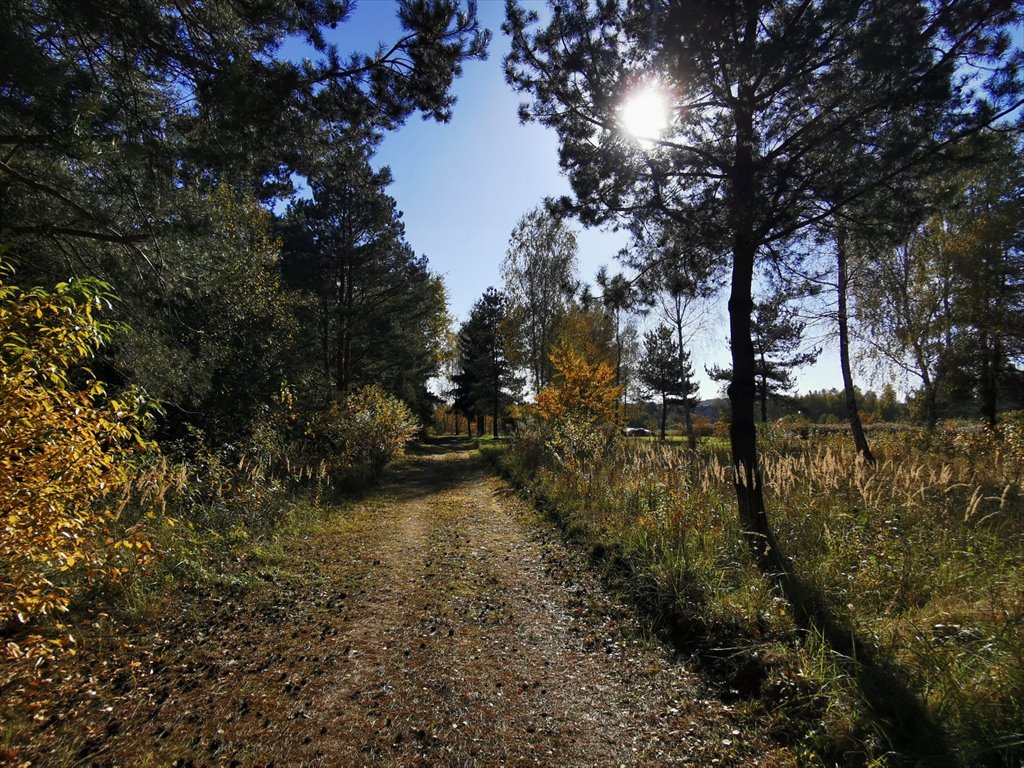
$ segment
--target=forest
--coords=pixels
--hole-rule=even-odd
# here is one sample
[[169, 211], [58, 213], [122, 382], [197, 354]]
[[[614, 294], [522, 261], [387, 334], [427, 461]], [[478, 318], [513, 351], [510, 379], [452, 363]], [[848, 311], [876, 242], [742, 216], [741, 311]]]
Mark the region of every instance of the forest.
[[[568, 553], [641, 623], [650, 640], [702, 678], [738, 728], [713, 739], [721, 764], [809, 766], [1020, 766], [1024, 753], [1024, 12], [1015, 0], [594, 0], [506, 1], [501, 29], [485, 29], [475, 0], [400, 0], [393, 5], [403, 33], [387, 42], [338, 43], [358, 5], [348, 0], [170, 2], [166, 0], [6, 0], [0, 7], [0, 763], [33, 764], [537, 764], [518, 752], [490, 753], [453, 739], [443, 752], [432, 715], [355, 753], [336, 750], [279, 752], [258, 729], [230, 739], [211, 713], [188, 745], [162, 735], [136, 743], [127, 724], [78, 715], [105, 702], [95, 665], [129, 671], [118, 697], [159, 689], [139, 680], [160, 635], [216, 633], [225, 601], [250, 618], [329, 578], [316, 569], [336, 563], [341, 595], [372, 593], [363, 561], [411, 574], [404, 544], [420, 527], [375, 528], [463, 488], [465, 501], [516, 494], [557, 532]], [[521, 99], [518, 120], [552, 132], [567, 189], [521, 212], [506, 240], [478, 244], [502, 277], [457, 318], [446, 279], [408, 237], [392, 170], [377, 158], [382, 143], [411, 120], [450, 122], [462, 72], [504, 41], [503, 84]], [[582, 274], [581, 229], [610, 228], [629, 237], [613, 264]], [[800, 377], [835, 351], [839, 388], [810, 390]], [[448, 508], [430, 518], [452, 559], [464, 558]], [[549, 764], [595, 764], [582, 737]], [[423, 596], [426, 604], [473, 597], [469, 586]], [[301, 567], [286, 559], [312, 538], [323, 542]], [[369, 618], [397, 610], [391, 597], [363, 607]], [[675, 764], [641, 749], [628, 764]], [[511, 533], [482, 533], [480, 552]], [[528, 728], [522, 742], [555, 736]]]

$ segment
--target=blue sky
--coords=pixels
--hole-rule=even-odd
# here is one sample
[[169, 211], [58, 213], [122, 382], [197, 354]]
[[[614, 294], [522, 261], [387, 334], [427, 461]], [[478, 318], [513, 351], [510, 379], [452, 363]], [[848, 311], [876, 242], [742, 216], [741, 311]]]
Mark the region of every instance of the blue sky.
[[[374, 162], [391, 167], [396, 181], [389, 190], [403, 212], [407, 238], [416, 251], [427, 255], [434, 271], [445, 277], [452, 314], [461, 321], [488, 286], [501, 287], [500, 266], [512, 229], [523, 214], [547, 197], [569, 192], [568, 182], [560, 175], [557, 160], [557, 139], [554, 132], [535, 124], [519, 125], [517, 111], [520, 98], [505, 84], [501, 62], [510, 45], [499, 29], [505, 12], [503, 0], [479, 0], [479, 19], [494, 34], [487, 61], [467, 63], [453, 89], [458, 99], [451, 122], [443, 125], [413, 117], [403, 128], [385, 138]], [[351, 50], [372, 51], [379, 42], [392, 42], [400, 32], [393, 0], [361, 0], [347, 23], [339, 27], [333, 38], [343, 53]], [[718, 396], [718, 386], [703, 375], [704, 366], [728, 364], [727, 321], [723, 304], [712, 313], [706, 333], [693, 344], [694, 367], [702, 382], [702, 398]], [[623, 233], [585, 229], [579, 232], [581, 279], [591, 283], [601, 264], [615, 268], [615, 254], [627, 241]], [[841, 387], [837, 350], [827, 345], [817, 364], [799, 372], [798, 391]]]
[[[558, 172], [556, 134], [536, 124], [520, 125], [516, 114], [520, 98], [504, 82], [501, 63], [509, 44], [500, 31], [505, 6], [501, 0], [483, 0], [479, 5], [480, 21], [494, 33], [487, 62], [469, 62], [455, 88], [458, 99], [452, 121], [444, 125], [413, 118], [405, 127], [385, 139], [376, 160], [393, 168], [396, 181], [390, 190], [404, 212], [408, 239], [417, 251], [427, 254], [434, 269], [444, 275], [449, 290], [452, 313], [464, 319], [473, 303], [489, 285], [501, 286], [499, 267], [513, 228], [521, 216], [548, 196], [569, 193], [568, 183]], [[599, 265], [611, 263], [627, 239], [621, 233], [580, 232], [581, 278], [591, 280]], [[353, 17], [353, 26], [366, 22], [374, 31], [394, 22], [394, 5], [388, 0], [362, 1]]]

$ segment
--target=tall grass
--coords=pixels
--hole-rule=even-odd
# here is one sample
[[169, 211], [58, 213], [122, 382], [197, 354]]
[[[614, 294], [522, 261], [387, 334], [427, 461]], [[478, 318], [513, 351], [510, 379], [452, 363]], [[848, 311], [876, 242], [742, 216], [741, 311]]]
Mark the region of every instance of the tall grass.
[[[769, 427], [761, 436], [763, 466], [770, 517], [799, 577], [821, 594], [829, 611], [871, 646], [946, 732], [955, 758], [965, 765], [1019, 766], [1024, 756], [1024, 442], [1016, 421], [997, 434], [978, 430], [876, 434], [877, 465], [864, 464], [843, 435], [817, 435], [809, 439]], [[897, 755], [854, 683], [850, 665], [834, 664], [818, 640], [798, 631], [785, 604], [758, 574], [747, 557], [736, 519], [731, 463], [719, 450], [702, 450], [692, 455], [682, 447], [643, 443], [595, 444], [553, 454], [548, 448], [559, 439], [539, 429], [525, 429], [502, 458], [506, 469], [553, 509], [570, 531], [620, 564], [620, 582], [680, 638], [705, 647], [739, 649], [763, 662], [759, 672], [733, 681], [781, 712], [801, 711], [806, 754], [825, 762], [896, 764], [912, 758]], [[792, 729], [793, 723], [780, 715], [780, 727]]]

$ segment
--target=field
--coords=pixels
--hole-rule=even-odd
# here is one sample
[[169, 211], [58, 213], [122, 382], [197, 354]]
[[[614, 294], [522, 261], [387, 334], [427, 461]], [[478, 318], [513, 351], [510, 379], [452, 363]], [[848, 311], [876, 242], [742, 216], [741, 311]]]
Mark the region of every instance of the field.
[[606, 443], [592, 435], [553, 435], [527, 429], [506, 448], [484, 448], [563, 525], [568, 534], [584, 543], [622, 593], [642, 605], [679, 647], [699, 657], [746, 705], [766, 708], [781, 737], [800, 739], [807, 764], [880, 765], [925, 764], [1017, 766], [1024, 757], [1024, 507], [1021, 497], [1024, 445], [1018, 423], [1012, 421], [998, 434], [969, 430], [882, 432], [873, 435], [878, 464], [872, 468], [858, 458], [848, 438], [840, 434], [809, 437], [769, 427], [760, 436], [769, 512], [782, 548], [834, 631], [847, 632], [864, 657], [848, 658], [824, 641], [815, 626], [797, 626], [791, 606], [752, 566], [738, 528], [730, 462], [719, 441], [706, 441], [693, 456], [681, 444], [631, 440]]

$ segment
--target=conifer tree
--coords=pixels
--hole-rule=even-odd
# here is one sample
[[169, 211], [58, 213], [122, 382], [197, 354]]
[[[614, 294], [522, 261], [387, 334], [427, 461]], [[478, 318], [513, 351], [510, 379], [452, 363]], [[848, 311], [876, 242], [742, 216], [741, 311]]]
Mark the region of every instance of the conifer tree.
[[651, 393], [661, 397], [660, 435], [662, 440], [666, 438], [667, 410], [670, 402], [682, 403], [689, 409], [696, 405], [695, 396], [697, 389], [693, 376], [689, 353], [677, 345], [672, 329], [665, 325], [660, 325], [655, 329], [646, 333], [644, 339], [644, 354], [640, 361], [639, 374], [641, 380]]
[[459, 334], [461, 372], [456, 375], [457, 399], [461, 408], [467, 408], [478, 414], [490, 413], [493, 421], [492, 429], [494, 437], [498, 437], [501, 416], [506, 406], [517, 399], [522, 383], [517, 377], [506, 352], [511, 341], [507, 336], [506, 329], [507, 301], [502, 293], [490, 286], [474, 305]]
[[[768, 422], [767, 405], [768, 399], [777, 399], [792, 389], [795, 383], [794, 374], [795, 369], [815, 362], [821, 349], [801, 350], [806, 324], [797, 318], [795, 310], [787, 304], [790, 298], [785, 292], [777, 292], [764, 301], [755, 303], [751, 326], [752, 340], [755, 351], [755, 377], [756, 399], [759, 404], [762, 424]], [[712, 378], [721, 381], [730, 381], [732, 371], [715, 369], [711, 373]]]
[[365, 151], [342, 147], [335, 150], [335, 162], [322, 176], [311, 180], [313, 198], [296, 202], [289, 210], [284, 224], [283, 270], [289, 285], [313, 291], [319, 304], [316, 322], [307, 327], [307, 337], [318, 338], [321, 367], [341, 394], [367, 384], [378, 384], [416, 408], [422, 417], [427, 408], [426, 380], [438, 370], [443, 325], [447, 318], [443, 282], [430, 272], [426, 258], [415, 253], [404, 237], [404, 226], [395, 200], [384, 191], [391, 180], [390, 170], [373, 171]]

